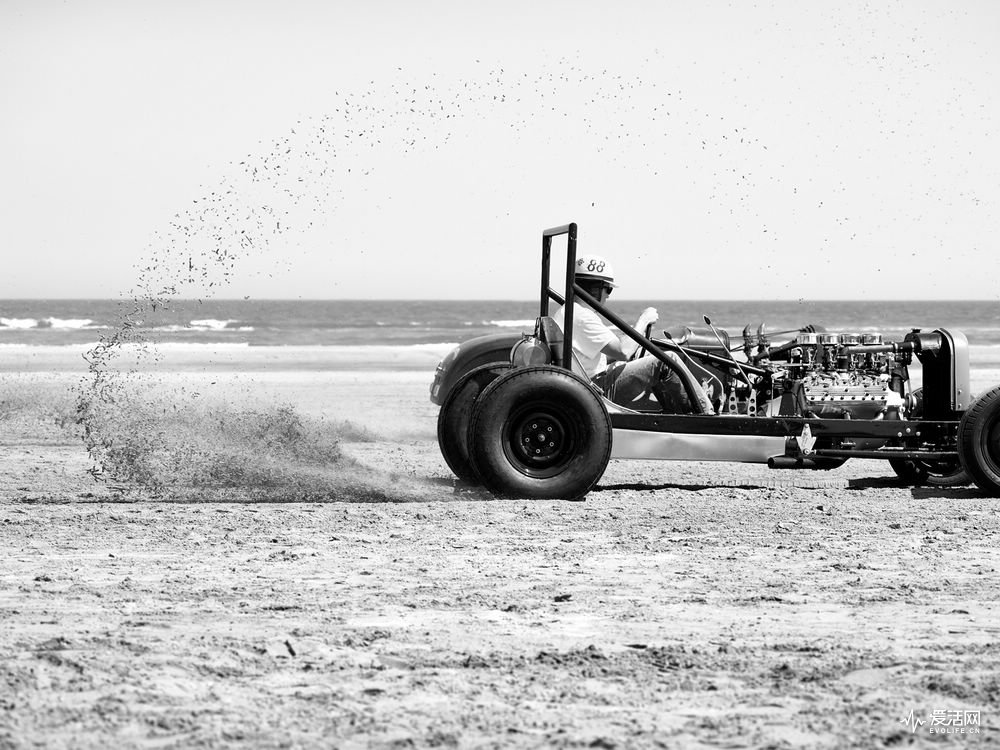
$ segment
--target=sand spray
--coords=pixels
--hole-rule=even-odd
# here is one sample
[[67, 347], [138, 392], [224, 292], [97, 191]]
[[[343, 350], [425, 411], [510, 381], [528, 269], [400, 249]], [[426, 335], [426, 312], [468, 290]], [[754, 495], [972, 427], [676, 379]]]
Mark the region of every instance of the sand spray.
[[[683, 95], [638, 76], [582, 71], [564, 57], [544, 70], [515, 72], [496, 67], [468, 80], [391, 81], [356, 92], [334, 92], [332, 112], [301, 118], [259, 152], [231, 162], [222, 178], [154, 233], [145, 250], [133, 288], [123, 297], [118, 325], [87, 353], [88, 373], [78, 388], [77, 417], [96, 477], [111, 484], [209, 499], [235, 493], [262, 499], [347, 498], [402, 499], [420, 493], [390, 477], [357, 466], [340, 450], [343, 439], [357, 439], [362, 427], [304, 416], [287, 403], [254, 404], [247, 391], [167, 384], [155, 374], [161, 355], [143, 330], [143, 320], [149, 313], [181, 299], [204, 299], [229, 291], [238, 269], [253, 260], [274, 275], [293, 264], [314, 226], [334, 224], [345, 201], [363, 193], [378, 163], [415, 154], [448, 160], [452, 139], [474, 137], [479, 128], [504, 129], [515, 144], [521, 138], [540, 148], [561, 138], [559, 128], [571, 123], [590, 146], [587, 157], [613, 160], [641, 153], [641, 162], [627, 165], [654, 174], [668, 167], [670, 153], [656, 154], [657, 139], [669, 134], [717, 150], [763, 148], [747, 134], [684, 103]], [[744, 163], [717, 193], [720, 201], [753, 177]]]

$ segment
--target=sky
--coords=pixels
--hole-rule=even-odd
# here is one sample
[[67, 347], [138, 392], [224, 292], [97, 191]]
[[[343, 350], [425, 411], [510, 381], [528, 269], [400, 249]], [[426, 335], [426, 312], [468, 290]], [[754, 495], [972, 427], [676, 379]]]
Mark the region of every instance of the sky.
[[338, 2], [309, 1], [0, 0], [0, 254], [0, 298], [81, 298], [149, 294], [240, 298], [529, 299], [537, 296], [540, 231], [572, 221], [579, 225], [579, 251], [604, 255], [616, 268], [620, 298], [644, 299], [1000, 299], [1000, 85], [1000, 4], [990, 2], [859, 1], [539, 2], [470, 3], [457, 0]]

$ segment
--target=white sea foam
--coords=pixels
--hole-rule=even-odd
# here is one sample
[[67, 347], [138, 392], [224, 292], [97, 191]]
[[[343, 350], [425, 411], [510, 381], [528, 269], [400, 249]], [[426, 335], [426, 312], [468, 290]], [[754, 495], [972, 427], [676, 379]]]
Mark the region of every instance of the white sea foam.
[[63, 319], [52, 317], [43, 318], [39, 323], [39, 327], [47, 327], [55, 329], [93, 330], [109, 328], [107, 326], [95, 326], [93, 319]]
[[506, 320], [502, 319], [500, 320], [493, 320], [483, 321], [482, 325], [509, 328], [529, 328], [533, 329], [535, 325], [535, 319], [522, 319]]
[[172, 325], [156, 326], [148, 330], [162, 332], [177, 332], [190, 330], [189, 326], [184, 325], [170, 324]]
[[[328, 372], [341, 370], [383, 372], [409, 370], [428, 378], [440, 360], [458, 344], [450, 343], [399, 345], [332, 346], [316, 345], [253, 346], [245, 342], [223, 343], [166, 342], [161, 344], [121, 344], [108, 364], [111, 369], [135, 369], [143, 371], [186, 372], [208, 371], [259, 372], [321, 371]], [[0, 343], [0, 373], [19, 372], [81, 372], [87, 368], [86, 356], [97, 344], [35, 345], [16, 343]]]
[[230, 327], [230, 324], [238, 321], [232, 320], [223, 321], [212, 319], [205, 319], [203, 320], [196, 320], [184, 325], [178, 324], [172, 324], [153, 327], [149, 330], [163, 333], [194, 332], [236, 331], [241, 332], [252, 332], [256, 330], [253, 326], [248, 326]]
[[0, 318], [0, 327], [3, 327], [15, 329], [32, 329], [38, 327], [38, 320], [33, 318]]
[[0, 328], [19, 330], [99, 330], [110, 328], [106, 325], [95, 325], [93, 319], [77, 318], [67, 319], [52, 317], [38, 318], [0, 318]]
[[190, 327], [205, 330], [225, 330], [229, 328], [231, 324], [239, 322], [232, 319], [223, 320], [213, 319], [200, 319], [190, 321]]

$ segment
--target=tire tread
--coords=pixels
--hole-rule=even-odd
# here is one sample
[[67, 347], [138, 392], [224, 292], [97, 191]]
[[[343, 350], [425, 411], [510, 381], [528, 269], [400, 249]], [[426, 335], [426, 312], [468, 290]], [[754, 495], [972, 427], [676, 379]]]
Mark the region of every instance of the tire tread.
[[[456, 420], [457, 415], [453, 414], [456, 402], [462, 394], [462, 389], [472, 380], [487, 376], [491, 370], [501, 370], [510, 365], [505, 362], [491, 362], [474, 367], [460, 377], [449, 391], [440, 408], [437, 421], [437, 437], [439, 448], [446, 463], [458, 479], [469, 484], [480, 484], [479, 476], [469, 457], [468, 442], [468, 430], [461, 435], [456, 434], [459, 430]], [[474, 410], [474, 405], [489, 383], [480, 389], [469, 410]], [[493, 380], [503, 374], [499, 371]]]
[[[962, 418], [960, 422], [958, 439], [960, 460], [979, 488], [993, 495], [1000, 495], [1000, 473], [982, 465], [977, 437], [977, 427], [981, 426], [981, 420], [993, 417], [1000, 419], [1000, 386], [996, 386], [979, 396]], [[1000, 468], [1000, 456], [994, 456], [991, 461]]]
[[477, 459], [477, 438], [480, 432], [480, 426], [485, 416], [482, 406], [489, 403], [493, 395], [499, 388], [512, 387], [510, 384], [522, 379], [536, 376], [540, 373], [550, 373], [554, 376], [567, 382], [572, 382], [590, 391], [599, 404], [606, 420], [608, 439], [598, 460], [600, 468], [582, 491], [557, 496], [562, 499], [579, 499], [588, 493], [600, 479], [610, 459], [613, 441], [609, 417], [601, 396], [595, 391], [591, 383], [568, 370], [551, 365], [541, 365], [514, 369], [491, 382], [479, 395], [469, 425], [469, 439], [471, 463], [479, 478], [488, 489], [501, 496], [509, 495], [504, 488], [498, 486], [493, 478], [487, 477]]

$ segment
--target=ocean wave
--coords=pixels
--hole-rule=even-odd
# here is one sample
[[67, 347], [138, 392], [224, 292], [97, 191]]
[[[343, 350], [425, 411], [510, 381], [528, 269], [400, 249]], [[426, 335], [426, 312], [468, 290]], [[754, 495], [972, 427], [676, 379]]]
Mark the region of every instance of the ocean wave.
[[233, 319], [222, 320], [209, 318], [209, 319], [190, 320], [189, 327], [201, 330], [213, 330], [217, 331], [224, 330], [255, 330], [251, 327], [241, 325], [241, 321]]
[[76, 319], [62, 319], [53, 317], [43, 318], [42, 322], [47, 326], [56, 329], [85, 330], [93, 330], [106, 329], [110, 326], [102, 325], [96, 325], [92, 319], [86, 319], [82, 318]]
[[[441, 354], [443, 356], [459, 345], [459, 342], [400, 344], [359, 344], [355, 345], [333, 344], [252, 344], [248, 342], [148, 342], [129, 342], [118, 344], [118, 348], [124, 351], [135, 351], [147, 349], [186, 351], [207, 351], [211, 350], [228, 351], [306, 351], [363, 352], [368, 351], [391, 352], [391, 351]], [[50, 350], [87, 350], [98, 346], [101, 342], [94, 341], [59, 344], [35, 344], [16, 342], [0, 342], [0, 350], [18, 351], [33, 350], [41, 351]]]
[[535, 319], [524, 319], [502, 320], [492, 320], [482, 321], [481, 325], [508, 328], [534, 328], [536, 321]]
[[251, 348], [251, 344], [247, 342], [168, 342], [146, 342], [132, 343], [119, 344], [121, 349], [127, 351], [147, 348], [164, 351], [197, 351], [201, 350], [226, 351], [244, 351]]
[[34, 318], [0, 318], [0, 328], [5, 328], [17, 330], [34, 330], [43, 329], [66, 330], [103, 330], [109, 327], [105, 325], [96, 325], [92, 319], [86, 318], [66, 318], [47, 317], [38, 319]]
[[38, 320], [33, 318], [0, 318], [0, 327], [4, 327], [14, 329], [32, 329], [38, 327]]
[[224, 331], [251, 332], [256, 330], [254, 326], [240, 325], [240, 321], [234, 320], [200, 319], [191, 321], [187, 324], [171, 324], [152, 327], [147, 330], [164, 333], [193, 332], [220, 332]]

